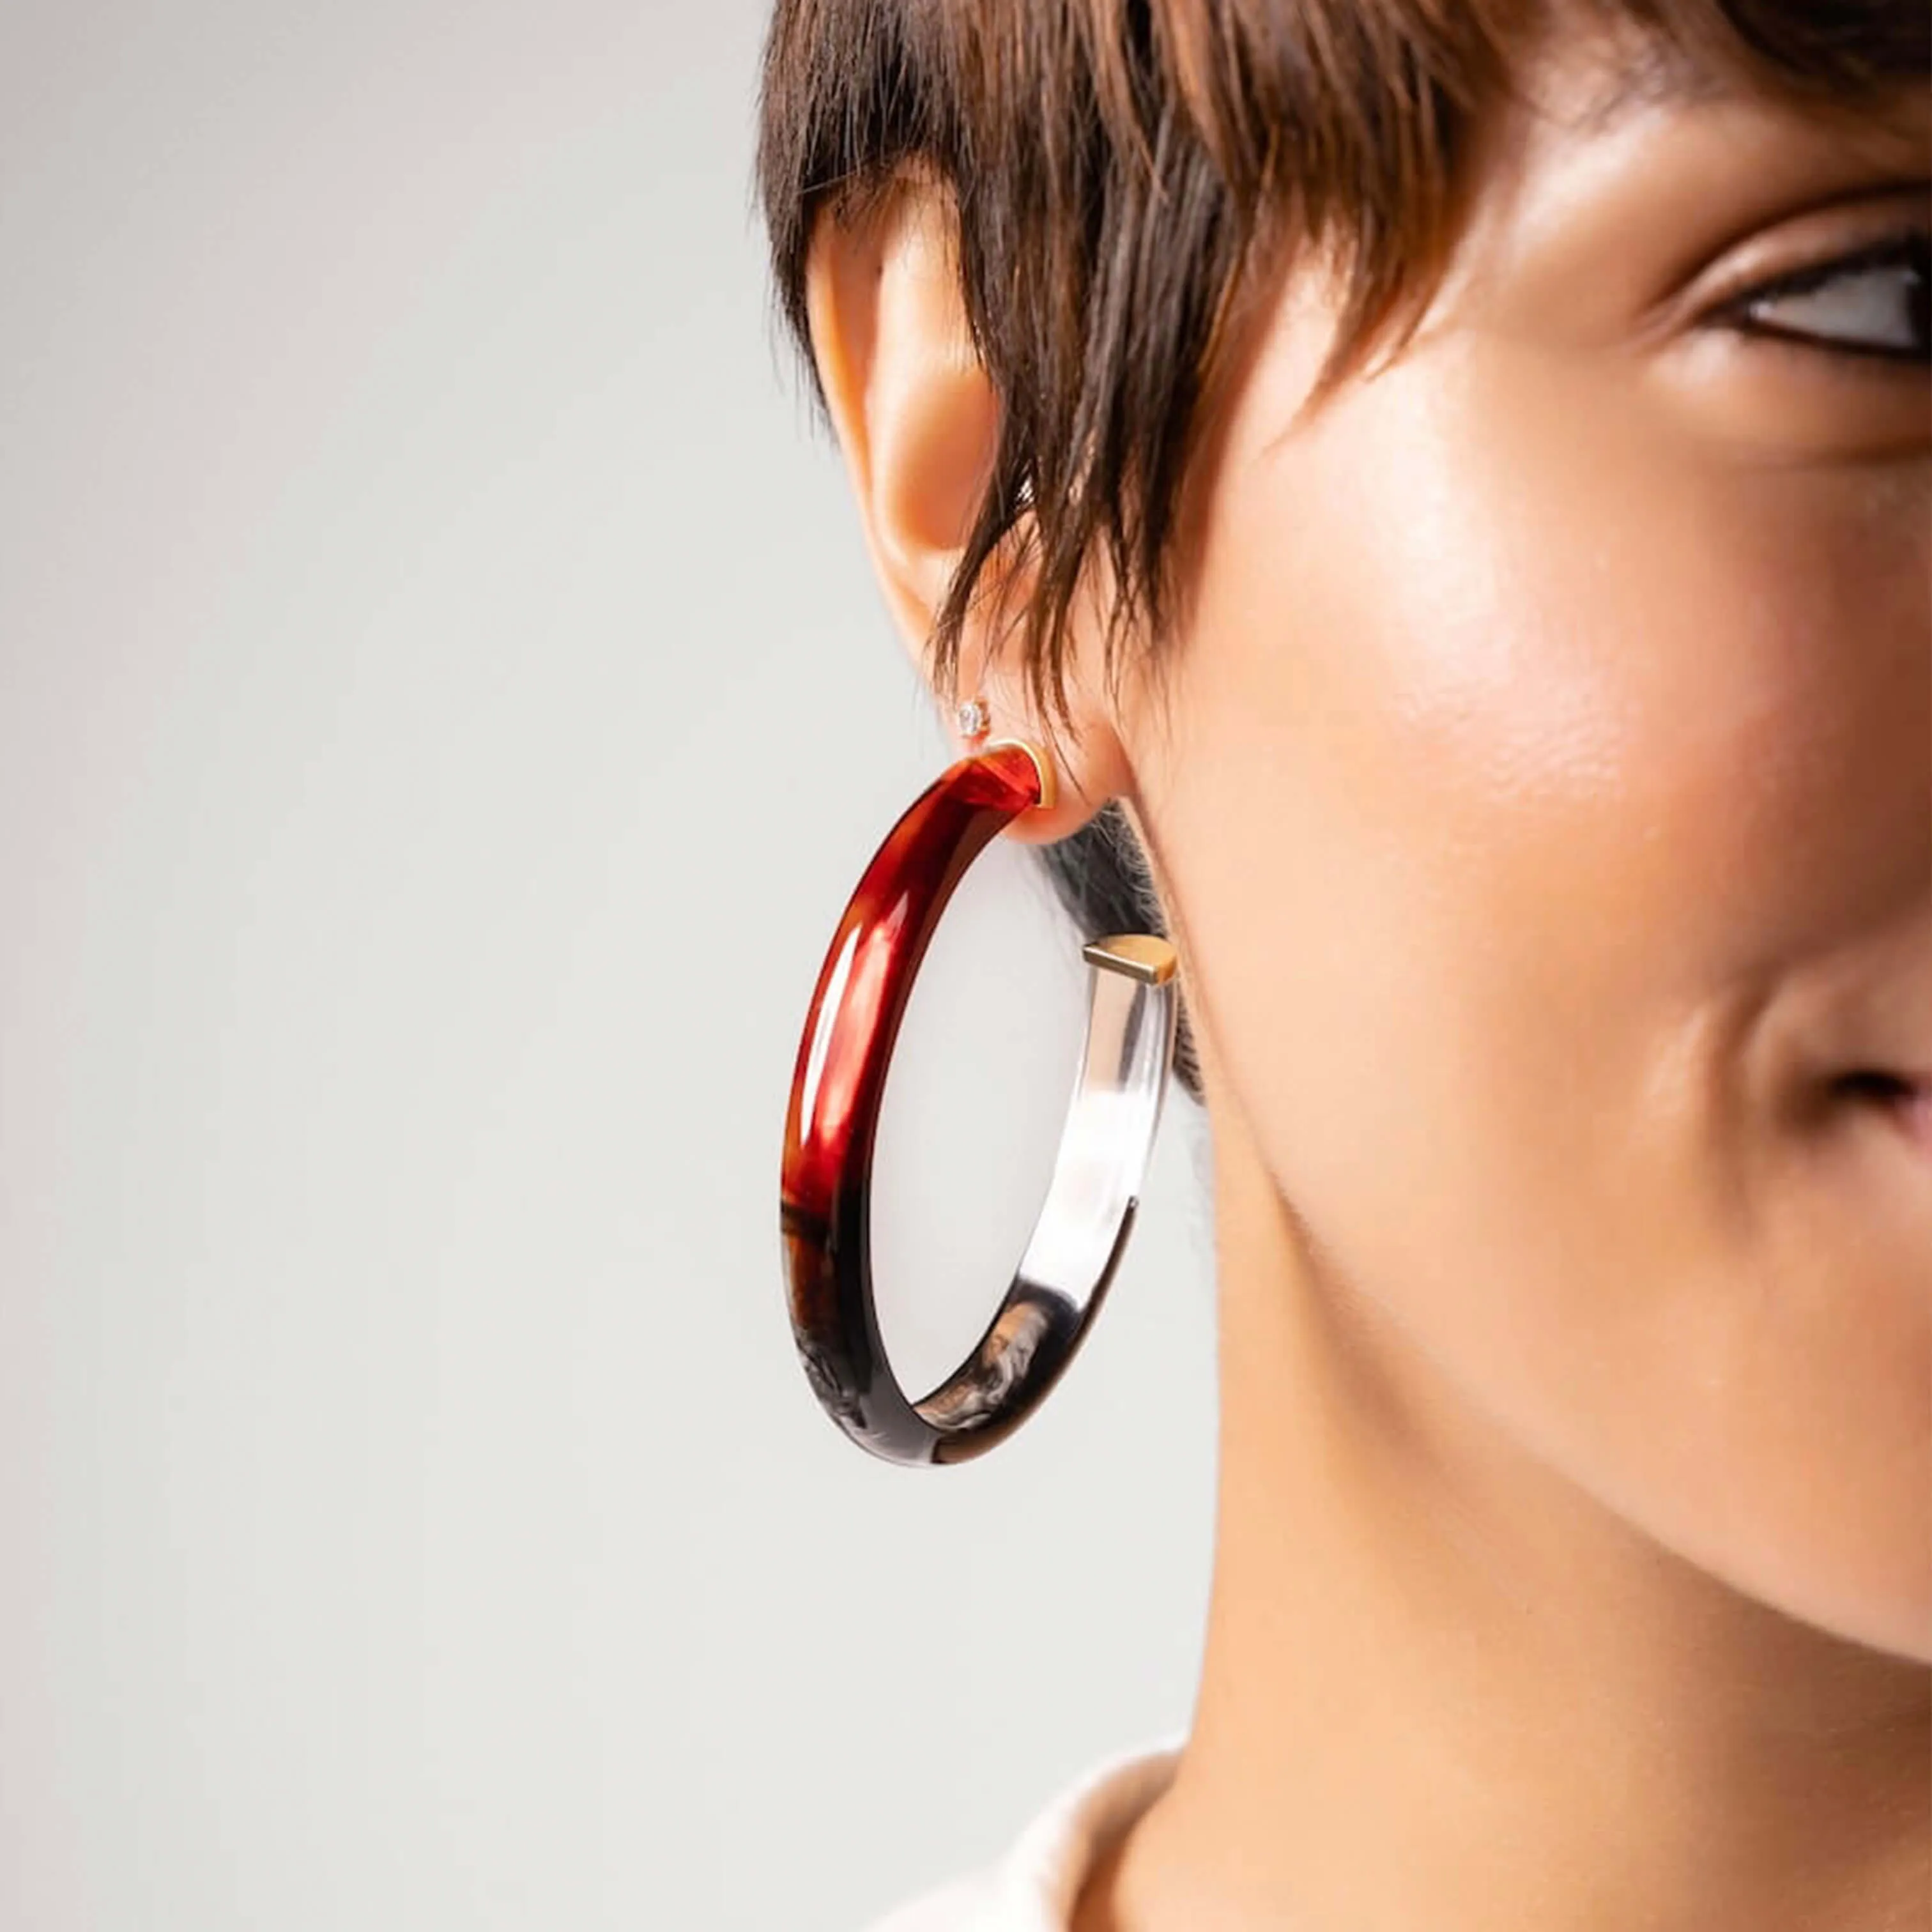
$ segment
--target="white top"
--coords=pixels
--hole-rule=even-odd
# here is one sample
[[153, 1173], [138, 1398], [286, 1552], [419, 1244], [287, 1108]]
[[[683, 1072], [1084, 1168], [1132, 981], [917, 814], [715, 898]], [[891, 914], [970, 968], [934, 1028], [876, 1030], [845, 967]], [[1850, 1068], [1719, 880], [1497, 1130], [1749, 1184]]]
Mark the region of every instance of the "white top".
[[1092, 1766], [1060, 1790], [1030, 1821], [995, 1863], [922, 1893], [871, 1922], [862, 1932], [1066, 1932], [1072, 1911], [1086, 1879], [1108, 1846], [1149, 1807], [1171, 1782], [1185, 1737], [1172, 1734], [1113, 1754]]

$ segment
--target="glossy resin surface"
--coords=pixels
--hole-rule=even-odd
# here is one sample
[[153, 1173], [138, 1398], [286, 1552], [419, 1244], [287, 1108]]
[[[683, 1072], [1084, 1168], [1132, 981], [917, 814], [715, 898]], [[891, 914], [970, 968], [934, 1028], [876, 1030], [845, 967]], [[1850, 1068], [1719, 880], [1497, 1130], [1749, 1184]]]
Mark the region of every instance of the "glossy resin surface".
[[950, 766], [902, 815], [867, 867], [834, 934], [808, 1010], [785, 1119], [780, 1220], [790, 1316], [802, 1366], [820, 1404], [854, 1442], [884, 1459], [914, 1464], [962, 1460], [994, 1445], [1024, 1418], [1065, 1367], [1103, 1295], [1126, 1240], [1171, 1062], [1176, 1016], [1172, 948], [1150, 935], [1124, 935], [1084, 949], [1092, 970], [1088, 1036], [1047, 1200], [1013, 1281], [975, 1348], [941, 1386], [915, 1402], [900, 1387], [884, 1354], [874, 1306], [869, 1245], [869, 1196], [875, 1138], [887, 1065], [916, 970], [941, 914], [967, 868], [1005, 824], [1040, 800], [1040, 770], [1018, 744], [995, 744]]

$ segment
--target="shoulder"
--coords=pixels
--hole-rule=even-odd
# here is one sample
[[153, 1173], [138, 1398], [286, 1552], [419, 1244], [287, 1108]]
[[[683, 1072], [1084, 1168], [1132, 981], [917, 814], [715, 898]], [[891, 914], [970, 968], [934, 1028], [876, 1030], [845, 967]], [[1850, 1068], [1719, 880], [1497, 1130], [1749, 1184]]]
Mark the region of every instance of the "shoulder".
[[1055, 1792], [994, 1862], [923, 1890], [862, 1927], [860, 1932], [1064, 1932], [1084, 1881], [1105, 1848], [1151, 1804], [1172, 1780], [1185, 1738], [1168, 1733], [1116, 1752], [1090, 1765]]

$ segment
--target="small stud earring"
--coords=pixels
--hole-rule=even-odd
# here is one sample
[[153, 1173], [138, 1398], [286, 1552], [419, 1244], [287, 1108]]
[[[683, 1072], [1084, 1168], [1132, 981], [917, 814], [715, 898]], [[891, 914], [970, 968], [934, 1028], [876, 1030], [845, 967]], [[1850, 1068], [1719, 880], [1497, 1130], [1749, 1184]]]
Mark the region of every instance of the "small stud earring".
[[959, 703], [956, 716], [957, 726], [962, 736], [968, 740], [983, 736], [990, 729], [990, 710], [983, 696], [976, 695]]

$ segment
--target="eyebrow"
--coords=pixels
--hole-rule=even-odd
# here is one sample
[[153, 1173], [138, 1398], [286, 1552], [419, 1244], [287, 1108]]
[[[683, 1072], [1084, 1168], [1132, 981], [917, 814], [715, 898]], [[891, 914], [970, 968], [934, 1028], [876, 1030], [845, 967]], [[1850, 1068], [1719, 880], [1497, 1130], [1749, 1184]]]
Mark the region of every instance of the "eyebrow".
[[1581, 133], [1598, 135], [1646, 110], [1668, 106], [1689, 106], [1736, 97], [1736, 87], [1684, 49], [1658, 36], [1649, 35], [1634, 43], [1610, 68], [1603, 86], [1582, 103], [1572, 124]]
[[[1724, 69], [1661, 33], [1652, 32], [1633, 38], [1598, 68], [1598, 86], [1568, 112], [1568, 125], [1576, 133], [1598, 137], [1649, 110], [1760, 101], [1797, 112], [1803, 104], [1798, 95], [1770, 86], [1760, 92], [1740, 71]], [[1814, 94], [1812, 106], [1831, 114], [1852, 139], [1869, 134], [1882, 145], [1895, 136], [1894, 119], [1902, 103], [1919, 104], [1924, 83], [1918, 72], [1894, 72], [1882, 62], [1873, 70], [1870, 84], [1853, 94], [1838, 92]], [[1927, 123], [1916, 118], [1909, 124], [1922, 136]]]

